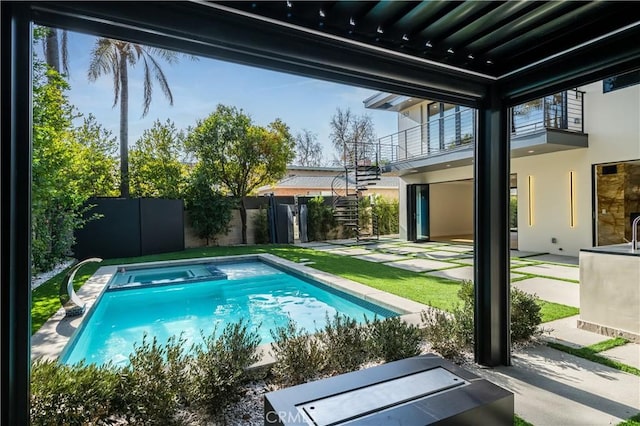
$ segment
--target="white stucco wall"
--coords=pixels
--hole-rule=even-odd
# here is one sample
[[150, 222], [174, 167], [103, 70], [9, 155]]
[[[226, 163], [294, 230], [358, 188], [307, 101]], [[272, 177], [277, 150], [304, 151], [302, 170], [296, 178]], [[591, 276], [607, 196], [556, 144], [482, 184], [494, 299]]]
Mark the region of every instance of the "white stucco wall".
[[[601, 81], [579, 88], [585, 92], [584, 105], [585, 131], [588, 135], [589, 147], [559, 152], [512, 159], [511, 173], [517, 173], [518, 197], [518, 245], [520, 250], [545, 252], [577, 256], [581, 247], [592, 246], [592, 165], [613, 162], [640, 160], [640, 84], [603, 94]], [[406, 239], [406, 189], [403, 183], [433, 183], [473, 178], [472, 166], [458, 168], [403, 176], [401, 187], [401, 231]], [[570, 171], [574, 171], [574, 204], [575, 208], [574, 227], [571, 226]], [[532, 176], [532, 204], [533, 220], [530, 227], [528, 217], [529, 203], [528, 180]], [[556, 244], [550, 241], [556, 237]]]
[[[588, 135], [589, 148], [512, 159], [510, 172], [518, 174], [518, 228], [519, 250], [540, 251], [577, 256], [580, 248], [592, 246], [592, 165], [597, 164], [640, 159], [640, 85], [602, 94], [602, 82], [597, 82], [581, 88], [585, 92], [585, 131]], [[575, 189], [575, 227], [570, 226], [570, 171], [574, 171]], [[528, 176], [532, 176], [533, 188], [533, 225], [528, 225]], [[557, 243], [550, 242], [552, 237], [557, 238]]]

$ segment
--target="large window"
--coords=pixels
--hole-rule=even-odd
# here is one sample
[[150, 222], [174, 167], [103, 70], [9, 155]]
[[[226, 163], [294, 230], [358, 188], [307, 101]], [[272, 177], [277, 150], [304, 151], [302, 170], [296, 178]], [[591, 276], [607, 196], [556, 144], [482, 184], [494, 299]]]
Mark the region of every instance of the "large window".
[[603, 80], [603, 93], [605, 93], [620, 89], [634, 85], [640, 83], [640, 70], [635, 71], [620, 75], [611, 77]]
[[451, 104], [434, 102], [428, 105], [428, 144], [429, 152], [433, 152], [450, 149], [460, 145], [473, 142], [475, 138], [475, 115], [474, 110], [468, 107], [464, 107]]

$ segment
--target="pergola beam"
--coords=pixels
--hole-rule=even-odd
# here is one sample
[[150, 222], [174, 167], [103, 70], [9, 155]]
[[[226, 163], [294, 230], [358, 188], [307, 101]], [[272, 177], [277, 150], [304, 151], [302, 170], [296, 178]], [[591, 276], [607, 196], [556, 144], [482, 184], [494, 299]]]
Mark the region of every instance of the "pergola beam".
[[1, 87], [0, 168], [1, 174], [0, 199], [1, 245], [0, 326], [2, 335], [1, 352], [0, 388], [1, 424], [14, 425], [29, 425], [29, 385], [31, 318], [31, 197], [31, 147], [32, 111], [31, 94], [32, 75], [31, 52], [31, 27], [28, 4], [1, 2], [1, 48], [3, 57], [0, 72]]

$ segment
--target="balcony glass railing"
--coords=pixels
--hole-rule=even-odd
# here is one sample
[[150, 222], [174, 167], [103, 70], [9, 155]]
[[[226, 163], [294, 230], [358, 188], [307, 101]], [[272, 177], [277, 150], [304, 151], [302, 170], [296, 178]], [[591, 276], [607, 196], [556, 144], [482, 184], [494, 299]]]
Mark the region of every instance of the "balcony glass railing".
[[[449, 151], [473, 147], [476, 140], [476, 110], [468, 108], [450, 109], [448, 114], [430, 119], [427, 123], [413, 127], [379, 138], [375, 149], [382, 164], [435, 155]], [[585, 93], [575, 90], [555, 94], [511, 108], [511, 138], [543, 131], [547, 129], [555, 129], [584, 133], [583, 97]]]

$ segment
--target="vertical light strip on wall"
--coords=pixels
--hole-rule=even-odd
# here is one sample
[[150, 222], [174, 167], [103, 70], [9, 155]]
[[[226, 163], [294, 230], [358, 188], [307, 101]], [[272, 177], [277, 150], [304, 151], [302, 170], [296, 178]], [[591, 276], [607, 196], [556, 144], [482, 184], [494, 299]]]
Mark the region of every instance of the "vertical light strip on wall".
[[529, 226], [533, 226], [533, 176], [529, 175], [528, 178], [528, 224]]
[[570, 171], [570, 227], [573, 228], [575, 227], [575, 173], [574, 171]]

